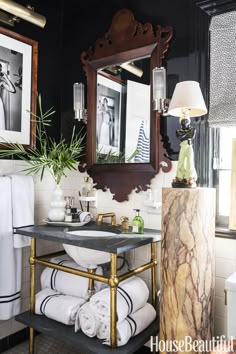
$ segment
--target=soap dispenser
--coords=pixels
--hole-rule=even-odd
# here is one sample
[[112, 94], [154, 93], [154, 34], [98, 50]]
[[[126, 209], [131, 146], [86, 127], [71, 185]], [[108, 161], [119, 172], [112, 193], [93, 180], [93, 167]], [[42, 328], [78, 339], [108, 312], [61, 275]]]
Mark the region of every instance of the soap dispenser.
[[144, 222], [143, 218], [139, 215], [140, 209], [133, 209], [136, 211], [136, 215], [133, 220], [132, 223], [132, 233], [141, 234], [145, 233], [144, 232]]

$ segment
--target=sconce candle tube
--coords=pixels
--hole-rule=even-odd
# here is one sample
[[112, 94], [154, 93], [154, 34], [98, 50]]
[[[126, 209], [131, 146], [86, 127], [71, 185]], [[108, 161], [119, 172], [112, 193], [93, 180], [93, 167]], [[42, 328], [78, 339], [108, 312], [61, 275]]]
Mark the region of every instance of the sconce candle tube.
[[153, 110], [156, 110], [160, 112], [163, 110], [163, 102], [166, 98], [166, 71], [164, 67], [158, 68], [157, 67], [153, 69]]
[[84, 118], [84, 84], [82, 83], [74, 83], [73, 88], [73, 97], [74, 105], [75, 119], [79, 119], [79, 120]]
[[0, 0], [0, 9], [14, 15], [18, 17], [34, 24], [42, 28], [44, 28], [44, 27], [46, 23], [46, 19], [44, 16], [37, 13], [33, 11], [30, 7], [28, 8], [16, 3], [16, 2], [9, 0]]

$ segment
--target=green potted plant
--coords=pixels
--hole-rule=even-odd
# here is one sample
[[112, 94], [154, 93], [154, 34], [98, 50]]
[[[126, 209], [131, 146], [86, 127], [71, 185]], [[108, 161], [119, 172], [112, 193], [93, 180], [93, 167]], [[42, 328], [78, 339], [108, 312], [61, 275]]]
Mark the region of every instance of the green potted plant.
[[0, 157], [8, 157], [13, 155], [27, 162], [29, 166], [22, 170], [28, 174], [41, 174], [41, 181], [43, 177], [46, 169], [50, 172], [54, 179], [56, 187], [53, 193], [50, 210], [48, 216], [51, 221], [64, 221], [64, 208], [65, 204], [60, 184], [62, 176], [66, 176], [67, 171], [77, 169], [78, 162], [83, 154], [84, 148], [84, 136], [75, 133], [75, 127], [73, 130], [70, 142], [66, 144], [65, 139], [61, 138], [59, 142], [48, 136], [46, 129], [47, 126], [51, 125], [51, 121], [50, 116], [56, 112], [51, 108], [45, 113], [43, 113], [42, 106], [41, 95], [38, 95], [38, 114], [32, 114], [36, 122], [36, 145], [35, 149], [27, 148], [21, 144], [5, 141], [6, 145], [5, 149], [0, 150]]

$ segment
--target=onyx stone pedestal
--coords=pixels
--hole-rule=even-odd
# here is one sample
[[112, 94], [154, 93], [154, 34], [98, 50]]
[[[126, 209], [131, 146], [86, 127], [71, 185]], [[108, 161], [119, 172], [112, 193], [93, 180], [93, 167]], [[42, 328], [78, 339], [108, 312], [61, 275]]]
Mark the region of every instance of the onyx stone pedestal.
[[207, 341], [211, 339], [213, 334], [213, 316], [215, 272], [215, 257], [214, 250], [215, 228], [215, 190], [210, 188], [179, 189], [175, 188], [164, 188], [162, 194], [162, 229], [161, 252], [161, 287], [160, 310], [160, 339], [166, 341], [177, 341], [185, 340], [187, 336], [191, 337], [192, 341], [197, 340]]

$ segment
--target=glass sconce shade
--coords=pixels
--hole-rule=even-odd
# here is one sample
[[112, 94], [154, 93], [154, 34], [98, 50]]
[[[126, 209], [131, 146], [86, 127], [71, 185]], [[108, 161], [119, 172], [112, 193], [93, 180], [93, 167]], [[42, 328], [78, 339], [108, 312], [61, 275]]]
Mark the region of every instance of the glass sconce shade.
[[81, 119], [83, 118], [84, 106], [84, 84], [82, 83], [74, 83], [73, 88], [73, 100], [75, 116], [76, 119]]
[[153, 110], [158, 110], [156, 111], [162, 112], [163, 110], [163, 102], [166, 98], [166, 71], [164, 67], [158, 68], [157, 67], [153, 69]]

